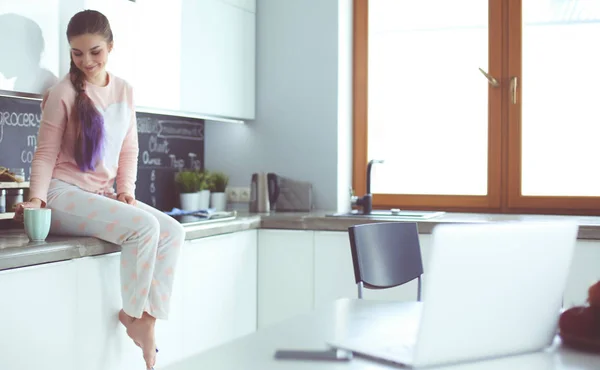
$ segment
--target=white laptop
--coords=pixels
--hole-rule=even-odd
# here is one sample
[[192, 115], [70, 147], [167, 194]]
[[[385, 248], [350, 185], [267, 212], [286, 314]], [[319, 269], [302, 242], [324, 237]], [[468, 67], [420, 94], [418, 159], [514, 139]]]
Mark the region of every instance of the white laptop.
[[406, 303], [413, 325], [406, 325], [406, 334], [398, 331], [381, 335], [382, 322], [373, 322], [373, 329], [359, 335], [336, 338], [327, 344], [333, 347], [411, 367], [422, 367], [473, 361], [541, 350], [551, 344], [555, 335], [564, 291], [578, 232], [578, 224], [569, 222], [500, 222], [502, 223], [440, 225], [434, 228], [431, 256], [423, 277], [423, 304]]

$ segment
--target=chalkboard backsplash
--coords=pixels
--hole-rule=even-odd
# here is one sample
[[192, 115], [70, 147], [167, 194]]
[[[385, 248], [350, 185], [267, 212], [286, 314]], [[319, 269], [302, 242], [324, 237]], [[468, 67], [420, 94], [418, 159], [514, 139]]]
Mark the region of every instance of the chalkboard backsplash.
[[[204, 169], [204, 121], [199, 119], [170, 116], [137, 112], [137, 123], [140, 149], [138, 164], [138, 175], [136, 191], [136, 199], [162, 210], [169, 210], [178, 205], [178, 199], [174, 182], [174, 175], [180, 168], [189, 168]], [[29, 179], [31, 163], [37, 143], [37, 135], [41, 118], [40, 100], [0, 96], [0, 166], [11, 168], [24, 168], [27, 180]]]

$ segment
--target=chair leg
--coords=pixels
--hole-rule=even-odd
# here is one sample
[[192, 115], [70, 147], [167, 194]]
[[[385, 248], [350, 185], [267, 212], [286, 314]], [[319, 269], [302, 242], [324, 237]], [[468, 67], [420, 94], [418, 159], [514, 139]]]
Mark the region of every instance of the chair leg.
[[421, 295], [422, 285], [421, 276], [419, 276], [418, 279], [418, 286], [417, 301], [421, 302]]
[[358, 293], [358, 297], [359, 299], [363, 299], [363, 284], [364, 283], [361, 282], [357, 283]]

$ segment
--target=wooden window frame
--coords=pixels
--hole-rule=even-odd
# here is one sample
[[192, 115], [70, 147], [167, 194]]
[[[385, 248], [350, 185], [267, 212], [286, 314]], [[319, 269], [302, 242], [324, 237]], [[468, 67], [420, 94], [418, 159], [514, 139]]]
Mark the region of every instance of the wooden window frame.
[[[501, 83], [500, 87], [495, 88], [490, 85], [488, 89], [488, 188], [486, 196], [395, 194], [373, 194], [373, 207], [383, 209], [395, 208], [468, 212], [564, 214], [600, 215], [600, 197], [521, 196], [521, 102], [519, 98], [516, 105], [511, 102], [510, 81], [512, 76], [518, 76], [517, 96], [521, 95], [522, 66], [521, 37], [522, 27], [521, 0], [489, 0], [489, 73]], [[366, 174], [368, 159], [368, 0], [354, 0], [353, 63], [353, 186], [356, 195], [361, 196], [366, 192]]]

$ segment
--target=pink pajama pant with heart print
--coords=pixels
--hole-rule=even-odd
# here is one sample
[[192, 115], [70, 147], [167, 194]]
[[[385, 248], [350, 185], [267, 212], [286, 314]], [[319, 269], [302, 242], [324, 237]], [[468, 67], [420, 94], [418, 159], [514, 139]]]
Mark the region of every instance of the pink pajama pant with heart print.
[[97, 194], [85, 191], [80, 188], [57, 179], [52, 179], [48, 193], [47, 207], [52, 208], [52, 223], [51, 232], [55, 234], [95, 237], [121, 246], [121, 292], [124, 312], [133, 317], [140, 318], [144, 311], [158, 319], [168, 319], [174, 274], [184, 240], [185, 232], [181, 224], [171, 217], [154, 208], [138, 201], [135, 206], [117, 201], [115, 194]]

